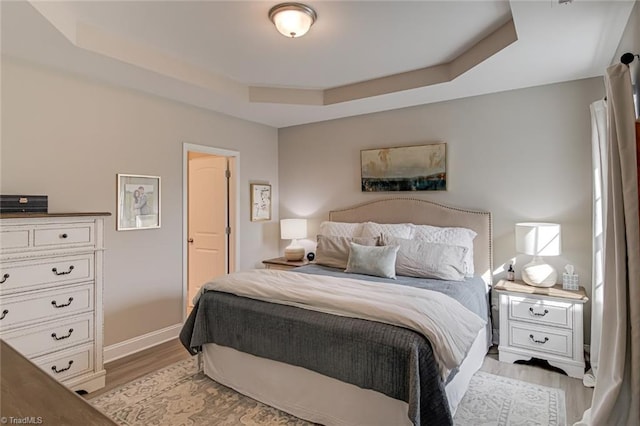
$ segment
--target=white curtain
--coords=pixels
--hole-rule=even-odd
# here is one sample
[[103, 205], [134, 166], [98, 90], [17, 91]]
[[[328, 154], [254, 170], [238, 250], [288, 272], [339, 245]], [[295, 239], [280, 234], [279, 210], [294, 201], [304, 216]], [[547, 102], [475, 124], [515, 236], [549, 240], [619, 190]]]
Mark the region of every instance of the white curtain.
[[592, 230], [593, 234], [592, 245], [593, 252], [592, 261], [591, 321], [591, 336], [590, 343], [591, 355], [590, 360], [591, 370], [583, 379], [585, 386], [593, 387], [595, 383], [599, 361], [600, 337], [602, 327], [604, 278], [603, 274], [604, 262], [604, 225], [606, 221], [606, 208], [607, 203], [606, 178], [608, 172], [606, 159], [608, 158], [607, 143], [607, 124], [606, 101], [600, 100], [591, 104], [592, 146], [593, 198], [593, 209]]
[[605, 79], [607, 94], [607, 150], [605, 159], [607, 170], [603, 178], [606, 183], [606, 201], [604, 223], [604, 254], [602, 318], [598, 363], [597, 376], [591, 408], [585, 412], [579, 425], [640, 425], [640, 237], [638, 207], [638, 179], [634, 105], [629, 68], [621, 63], [608, 67]]

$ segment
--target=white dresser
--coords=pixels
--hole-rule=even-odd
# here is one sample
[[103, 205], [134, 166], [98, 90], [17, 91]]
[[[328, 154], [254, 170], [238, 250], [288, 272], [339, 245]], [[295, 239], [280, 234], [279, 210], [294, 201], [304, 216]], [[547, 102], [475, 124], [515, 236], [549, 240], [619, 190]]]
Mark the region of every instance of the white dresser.
[[0, 337], [72, 390], [93, 391], [105, 386], [105, 372], [103, 364], [103, 249], [104, 217], [110, 213], [74, 213], [70, 214], [0, 214]]
[[513, 282], [502, 280], [493, 289], [498, 292], [500, 300], [500, 332], [499, 361], [512, 362], [519, 360], [528, 360], [533, 357], [545, 360], [551, 365], [563, 369], [570, 377], [583, 378], [585, 365], [583, 342], [583, 307], [588, 299], [582, 286], [578, 291], [563, 290], [561, 284], [548, 288], [533, 287], [521, 282]]

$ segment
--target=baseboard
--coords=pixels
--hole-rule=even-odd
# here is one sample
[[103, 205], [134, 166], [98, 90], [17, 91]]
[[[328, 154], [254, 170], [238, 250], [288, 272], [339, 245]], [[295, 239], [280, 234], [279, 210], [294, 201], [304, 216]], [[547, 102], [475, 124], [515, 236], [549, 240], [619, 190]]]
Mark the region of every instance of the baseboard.
[[104, 362], [107, 363], [124, 357], [165, 342], [178, 337], [178, 336], [183, 324], [177, 324], [145, 334], [128, 340], [104, 347]]

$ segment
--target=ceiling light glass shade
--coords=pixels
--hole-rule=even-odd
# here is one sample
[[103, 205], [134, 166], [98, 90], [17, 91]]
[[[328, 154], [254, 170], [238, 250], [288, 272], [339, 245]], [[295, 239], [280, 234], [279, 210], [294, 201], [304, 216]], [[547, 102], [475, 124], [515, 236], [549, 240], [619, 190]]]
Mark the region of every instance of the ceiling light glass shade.
[[282, 3], [271, 8], [269, 12], [269, 18], [275, 25], [278, 31], [285, 36], [293, 38], [302, 36], [307, 33], [317, 18], [316, 12], [310, 7], [300, 3]]
[[561, 254], [561, 229], [559, 224], [549, 223], [518, 223], [516, 226], [516, 249], [518, 252], [534, 256], [531, 262], [523, 266], [522, 271], [522, 280], [527, 284], [538, 287], [550, 287], [556, 284], [557, 280], [557, 272], [554, 267], [544, 262], [542, 256], [556, 256]]

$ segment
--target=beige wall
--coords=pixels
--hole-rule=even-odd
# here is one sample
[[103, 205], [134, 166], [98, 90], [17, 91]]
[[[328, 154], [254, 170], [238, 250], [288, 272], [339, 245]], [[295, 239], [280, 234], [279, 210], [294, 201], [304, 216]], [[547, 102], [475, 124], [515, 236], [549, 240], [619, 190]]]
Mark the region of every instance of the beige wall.
[[[640, 2], [636, 1], [636, 2], [626, 25], [625, 30], [621, 39], [617, 50], [612, 60], [612, 63], [618, 63], [621, 55], [628, 52], [636, 54], [640, 54]], [[633, 64], [636, 67], [640, 61], [636, 58]]]
[[[626, 26], [617, 50], [612, 60], [612, 63], [618, 63], [622, 54], [629, 52], [637, 55], [640, 54], [640, 1], [636, 1]], [[636, 101], [636, 116], [640, 118], [640, 58], [636, 57], [630, 65], [632, 83], [635, 85]]]
[[[116, 173], [159, 175], [162, 179], [162, 228], [157, 230], [115, 232], [115, 216], [108, 218], [106, 226], [105, 287], [105, 345], [113, 344], [182, 322], [182, 160], [182, 143], [186, 142], [240, 151], [240, 270], [259, 266], [262, 259], [278, 255], [278, 158], [276, 129], [131, 91], [97, 83], [2, 58], [2, 130], [0, 193], [48, 194], [51, 212], [76, 211], [116, 211]], [[249, 222], [249, 185], [251, 181], [270, 182], [273, 186], [274, 209], [271, 222]]]
[[[602, 78], [585, 80], [493, 94], [283, 129], [279, 129], [279, 153], [280, 209], [281, 217], [310, 217], [309, 234], [314, 235], [321, 220], [326, 220], [329, 210], [381, 197], [398, 196], [414, 196], [452, 205], [492, 211], [494, 227], [494, 264], [498, 278], [505, 277], [500, 268], [517, 255], [516, 271], [531, 258], [515, 253], [514, 224], [521, 221], [553, 221], [562, 224], [563, 240], [563, 256], [547, 259], [560, 270], [568, 263], [574, 264], [582, 282], [590, 292], [591, 258], [591, 150], [589, 104], [603, 96]], [[361, 193], [360, 188], [360, 149], [420, 144], [437, 141], [447, 142], [448, 191], [444, 192], [414, 193]]]

